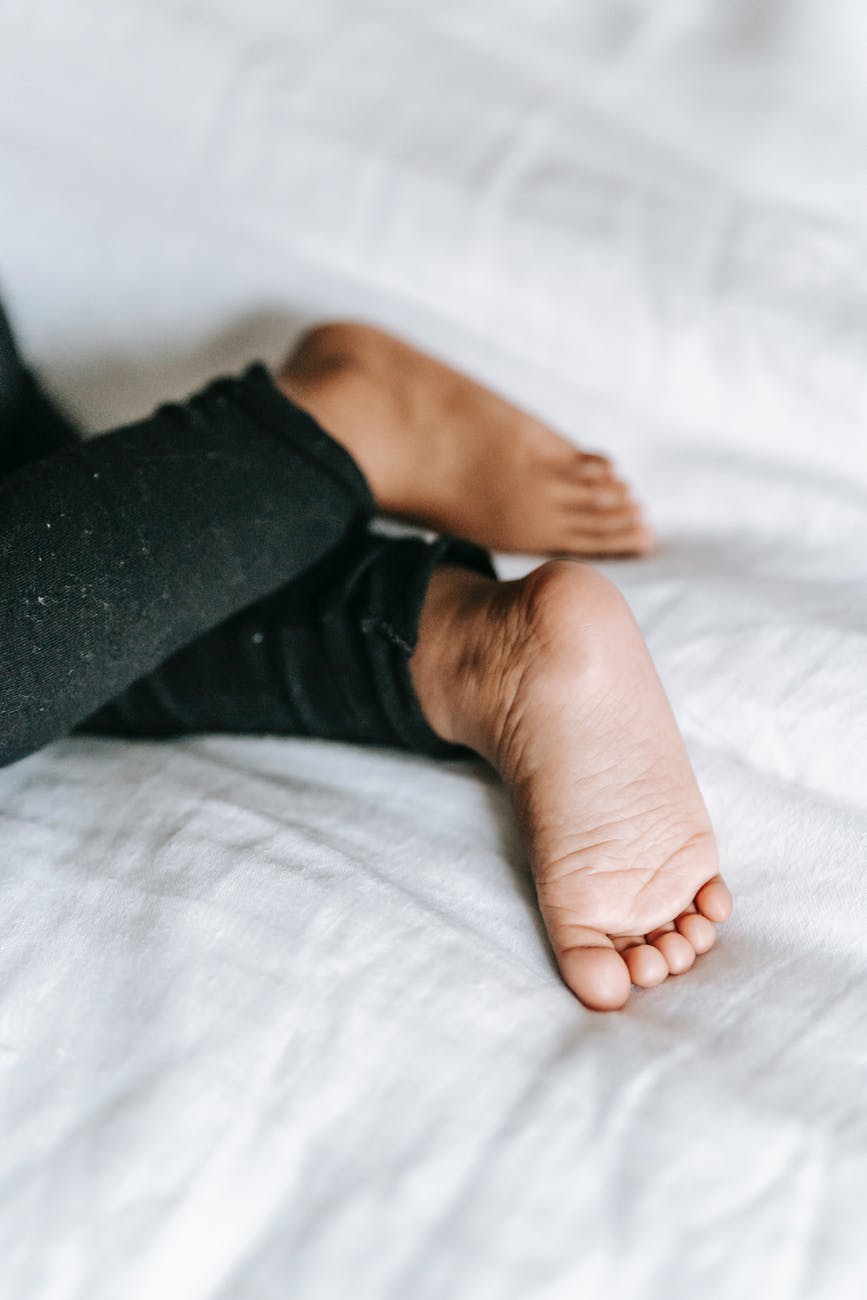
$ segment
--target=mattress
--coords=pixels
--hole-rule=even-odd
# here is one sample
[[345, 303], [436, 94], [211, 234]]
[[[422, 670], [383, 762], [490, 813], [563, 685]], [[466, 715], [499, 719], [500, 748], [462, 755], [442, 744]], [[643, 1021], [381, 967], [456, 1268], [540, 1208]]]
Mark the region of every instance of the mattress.
[[[565, 1300], [596, 1293], [622, 1300], [852, 1300], [865, 1294], [867, 871], [867, 238], [867, 15], [858, 0], [627, 0], [253, 1], [51, 0], [31, 8], [5, 2], [0, 50], [0, 278], [29, 354], [89, 428], [109, 427], [256, 355], [274, 362], [307, 321], [357, 315], [401, 333], [496, 387], [586, 446], [608, 449], [645, 498], [661, 544], [651, 559], [604, 566], [634, 607], [668, 690], [713, 816], [736, 909], [716, 948], [690, 972], [605, 1017], [584, 1010], [560, 983], [536, 912], [530, 879], [502, 791], [485, 767], [310, 741], [205, 737], [158, 745], [68, 739], [0, 773], [3, 867], [0, 877], [0, 1295], [9, 1300]], [[502, 574], [526, 572], [533, 560], [507, 557]]]

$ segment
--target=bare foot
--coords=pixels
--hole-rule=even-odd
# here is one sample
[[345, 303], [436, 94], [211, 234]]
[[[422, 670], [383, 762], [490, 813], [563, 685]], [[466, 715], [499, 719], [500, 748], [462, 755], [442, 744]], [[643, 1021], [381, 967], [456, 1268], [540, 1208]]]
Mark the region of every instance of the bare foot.
[[336, 323], [319, 326], [305, 335], [276, 378], [283, 390], [349, 450], [363, 470], [381, 510], [497, 550], [584, 555], [634, 555], [647, 551], [653, 540], [628, 489], [605, 457], [580, 451], [548, 427], [475, 382], [386, 333], [359, 323]]
[[419, 699], [432, 728], [445, 739], [474, 748], [500, 770], [526, 836], [542, 914], [565, 982], [587, 1007], [610, 1011], [626, 1004], [631, 984], [650, 987], [687, 970], [715, 942], [714, 922], [725, 921], [731, 910], [730, 893], [719, 875], [714, 833], [674, 718], [639, 629], [618, 590], [600, 574], [578, 563], [554, 560], [519, 582], [497, 583], [459, 568], [443, 567], [434, 573], [423, 612], [418, 645], [410, 666]]

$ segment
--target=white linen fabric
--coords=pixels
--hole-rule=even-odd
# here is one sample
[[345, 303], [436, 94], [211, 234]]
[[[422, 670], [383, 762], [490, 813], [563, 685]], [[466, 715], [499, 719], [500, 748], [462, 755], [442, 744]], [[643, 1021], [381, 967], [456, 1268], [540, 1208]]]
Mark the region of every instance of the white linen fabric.
[[313, 742], [204, 738], [160, 746], [69, 740], [0, 773], [3, 867], [0, 877], [0, 1295], [6, 1300], [337, 1300], [559, 1300], [594, 1293], [635, 1300], [863, 1298], [865, 1288], [867, 873], [867, 238], [867, 15], [857, 0], [477, 0], [245, 0], [47, 0], [35, 7], [3, 0], [0, 51], [0, 278], [29, 352], [92, 428], [132, 416], [259, 352], [274, 360], [301, 321], [336, 313], [362, 315], [417, 340], [545, 416], [583, 444], [612, 450], [648, 502], [662, 545], [650, 560], [607, 567], [634, 606], [669, 691], [714, 816], [737, 912], [697, 969], [604, 1018], [582, 1010], [557, 979], [503, 794], [485, 769]]

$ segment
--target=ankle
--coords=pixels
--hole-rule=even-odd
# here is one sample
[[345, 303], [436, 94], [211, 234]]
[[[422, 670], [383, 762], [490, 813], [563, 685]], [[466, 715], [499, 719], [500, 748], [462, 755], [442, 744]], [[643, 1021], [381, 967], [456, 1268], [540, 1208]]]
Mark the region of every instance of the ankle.
[[426, 719], [434, 732], [447, 742], [472, 748], [492, 761], [487, 702], [490, 690], [491, 613], [501, 584], [472, 571], [452, 566], [440, 566], [432, 575], [422, 611], [416, 649], [410, 661], [410, 669], [416, 694]]
[[353, 366], [351, 355], [340, 343], [340, 336], [333, 336], [332, 327], [327, 325], [314, 328], [306, 333], [275, 374], [275, 382], [285, 396], [307, 411], [329, 432], [338, 424], [341, 387]]
[[363, 474], [380, 509], [390, 511], [402, 500], [407, 467], [403, 465], [401, 443], [388, 435], [392, 413], [381, 387], [372, 382], [370, 348], [364, 327], [349, 323], [335, 322], [315, 327], [305, 335], [275, 377], [277, 385], [288, 398], [307, 411], [353, 458]]

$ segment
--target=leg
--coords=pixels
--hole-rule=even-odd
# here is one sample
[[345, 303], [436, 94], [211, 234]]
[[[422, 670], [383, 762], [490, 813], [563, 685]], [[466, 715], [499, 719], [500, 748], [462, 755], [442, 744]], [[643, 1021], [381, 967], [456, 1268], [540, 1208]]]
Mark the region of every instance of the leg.
[[[277, 381], [284, 393], [313, 415], [361, 465], [381, 511], [414, 520], [437, 530], [501, 550], [582, 555], [636, 555], [648, 550], [653, 540], [627, 487], [605, 457], [580, 451], [545, 425], [473, 381], [380, 330], [351, 322], [319, 326], [306, 334], [283, 365]], [[10, 407], [27, 408], [27, 426], [0, 439], [0, 472], [76, 438], [74, 429], [47, 400], [36, 378], [20, 363], [0, 312], [0, 425], [8, 424]], [[6, 388], [17, 400], [3, 404], [3, 370], [15, 372]]]
[[711, 824], [673, 716], [637, 626], [617, 589], [598, 573], [572, 561], [546, 563], [521, 582], [497, 584], [462, 570], [442, 567], [432, 577], [411, 669], [421, 707], [434, 731], [444, 739], [476, 749], [498, 769], [510, 791], [527, 842], [541, 909], [564, 980], [584, 1003], [599, 1010], [617, 1009], [626, 1002], [631, 982], [648, 987], [685, 970], [714, 943], [714, 925], [730, 915], [731, 897], [720, 876]]
[[434, 756], [449, 756], [457, 749], [432, 732], [418, 705], [408, 665], [417, 640], [418, 624], [431, 576], [440, 564], [460, 565], [490, 579], [494, 573], [485, 554], [468, 544], [448, 540], [392, 539], [358, 530], [309, 571], [205, 633], [87, 719], [77, 730], [85, 733], [136, 738], [159, 738], [201, 732], [307, 736], [407, 748]]
[[438, 757], [471, 747], [497, 767], [508, 786], [528, 844], [542, 912], [565, 982], [588, 1007], [611, 1010], [625, 1003], [631, 982], [648, 988], [688, 969], [715, 941], [714, 923], [727, 918], [731, 900], [719, 874], [712, 829], [667, 701], [636, 626], [613, 584], [583, 566], [568, 562], [547, 564], [519, 583], [496, 583], [481, 553], [452, 551], [449, 545], [368, 537], [346, 544], [308, 575], [205, 634], [88, 721], [83, 729], [104, 734], [161, 736], [201, 730], [282, 732], [400, 745]]
[[283, 732], [404, 746], [439, 757], [469, 747], [493, 762], [506, 781], [526, 836], [544, 919], [565, 980], [580, 999], [593, 1008], [612, 1009], [625, 1002], [631, 982], [648, 988], [686, 970], [715, 942], [715, 927], [730, 911], [730, 896], [719, 876], [712, 829], [673, 717], [637, 627], [617, 590], [598, 573], [570, 561], [544, 565], [520, 583], [496, 583], [481, 552], [366, 536], [339, 548], [311, 574], [238, 615], [185, 649], [90, 720], [85, 729], [104, 733], [153, 736], [200, 730]]
[[520, 583], [496, 583], [481, 553], [450, 550], [451, 544], [364, 537], [339, 549], [307, 576], [231, 619], [183, 650], [88, 721], [82, 729], [104, 734], [162, 736], [202, 730], [279, 732], [399, 745], [439, 757], [472, 748], [499, 768], [525, 833], [543, 915], [565, 982], [587, 1006], [605, 1011], [624, 1005], [631, 983], [648, 988], [688, 969], [715, 941], [715, 924], [729, 916], [730, 896], [718, 873], [714, 835], [673, 717], [636, 625], [614, 586], [585, 566], [563, 561], [543, 566]]
[[0, 474], [5, 474], [25, 464], [80, 441], [78, 433], [73, 425], [47, 396], [38, 379], [24, 364], [19, 354], [8, 321], [0, 303]]
[[[80, 729], [118, 735], [172, 735], [196, 730], [255, 731], [327, 735], [395, 742], [394, 731], [365, 722], [360, 731], [351, 707], [331, 715], [328, 688], [310, 691], [304, 657], [322, 637], [315, 605], [320, 588], [328, 589], [332, 574], [346, 595], [372, 543], [355, 541], [357, 565], [348, 554], [324, 562], [295, 593], [292, 583], [209, 631], [83, 723]], [[308, 334], [284, 367], [280, 382], [285, 390], [331, 421], [376, 481], [380, 505], [398, 507], [394, 484], [418, 482], [418, 455], [427, 457], [430, 432], [446, 431], [445, 461], [449, 462], [448, 448], [469, 445], [496, 464], [497, 451], [523, 449], [532, 421], [490, 393], [387, 335], [361, 326], [324, 326]], [[24, 368], [6, 328], [6, 372], [13, 372], [6, 387], [19, 393], [16, 420], [6, 422], [7, 436], [18, 458], [39, 456], [77, 436], [70, 424], [51, 407], [34, 377]], [[603, 509], [607, 493], [622, 505], [624, 488], [615, 484], [600, 457], [585, 456], [539, 425], [542, 445], [587, 471], [588, 492], [598, 510], [590, 523], [599, 524], [615, 551], [620, 544], [612, 531], [619, 516]], [[442, 502], [459, 506], [463, 482], [460, 465], [452, 462], [429, 477], [430, 512], [436, 513], [435, 495], [443, 488]], [[512, 505], [532, 514], [540, 504], [525, 492], [527, 465], [521, 466], [524, 479]], [[475, 483], [466, 501], [491, 505]], [[507, 454], [504, 464], [509, 474], [516, 468]], [[555, 456], [549, 468], [563, 468]]]
[[[78, 732], [126, 737], [161, 737], [205, 731], [307, 735], [405, 746], [437, 755], [452, 750], [428, 728], [417, 706], [405, 662], [415, 641], [420, 608], [433, 567], [447, 558], [493, 577], [488, 559], [474, 547], [444, 540], [429, 545], [416, 540], [396, 542], [368, 535], [361, 524], [311, 568], [199, 636], [78, 725]], [[36, 460], [80, 439], [79, 433], [46, 396], [37, 379], [25, 367], [0, 309], [0, 467]], [[346, 459], [337, 447], [332, 458], [339, 466]]]
[[67, 447], [19, 469], [0, 481], [0, 618], [5, 670], [0, 685], [0, 761], [11, 762], [59, 735], [202, 632], [312, 566], [371, 514], [373, 504], [363, 477], [351, 459], [313, 421], [278, 392], [260, 366], [240, 379], [219, 381], [185, 404], [164, 407], [151, 419], [79, 446]]

